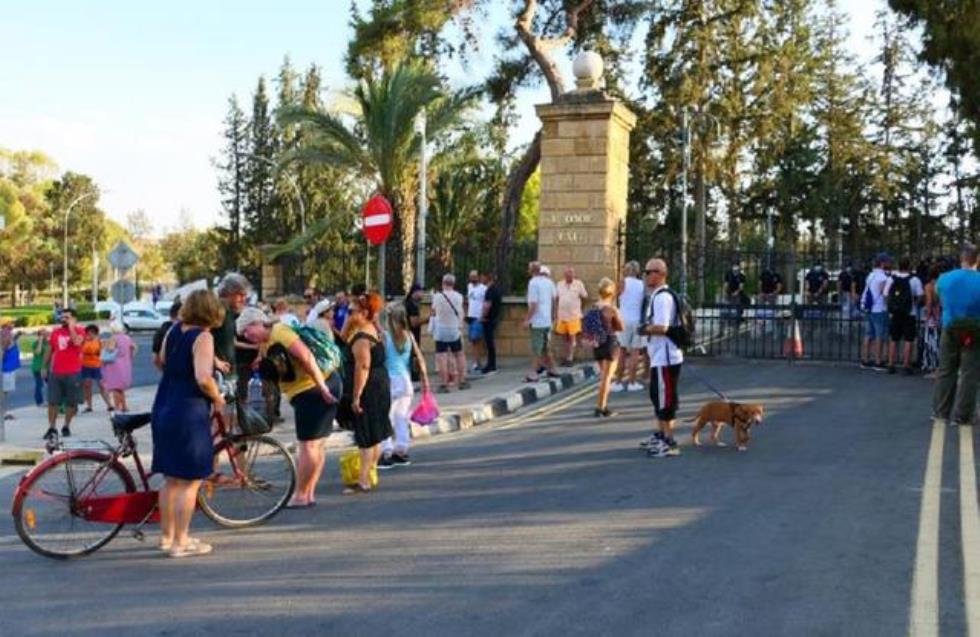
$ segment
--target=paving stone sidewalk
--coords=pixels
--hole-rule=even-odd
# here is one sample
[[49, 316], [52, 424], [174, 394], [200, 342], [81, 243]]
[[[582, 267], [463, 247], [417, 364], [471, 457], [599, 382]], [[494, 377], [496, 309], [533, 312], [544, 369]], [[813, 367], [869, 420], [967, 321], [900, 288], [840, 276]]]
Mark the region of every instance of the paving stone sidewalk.
[[[515, 412], [528, 405], [586, 382], [597, 375], [594, 365], [585, 363], [561, 370], [561, 378], [544, 378], [536, 383], [526, 383], [523, 378], [528, 371], [526, 359], [503, 359], [496, 375], [471, 377], [471, 389], [436, 395], [442, 413], [437, 421], [428, 425], [412, 424], [412, 438], [419, 439], [480, 425]], [[32, 406], [12, 410], [13, 419], [5, 422], [5, 441], [0, 443], [0, 462], [27, 462], [42, 456], [44, 447], [42, 436], [47, 428], [47, 409]], [[74, 441], [98, 441], [114, 442], [106, 406], [98, 400], [93, 413], [78, 413], [71, 427]], [[133, 388], [126, 393], [131, 413], [151, 410], [156, 385]], [[287, 445], [295, 442], [293, 412], [287, 401], [283, 401], [284, 423], [277, 425], [273, 434]], [[353, 445], [353, 435], [338, 428], [327, 440], [328, 448], [343, 448]], [[142, 455], [149, 457], [152, 450], [150, 430], [147, 426], [134, 434]], [[59, 428], [64, 419], [59, 416]]]

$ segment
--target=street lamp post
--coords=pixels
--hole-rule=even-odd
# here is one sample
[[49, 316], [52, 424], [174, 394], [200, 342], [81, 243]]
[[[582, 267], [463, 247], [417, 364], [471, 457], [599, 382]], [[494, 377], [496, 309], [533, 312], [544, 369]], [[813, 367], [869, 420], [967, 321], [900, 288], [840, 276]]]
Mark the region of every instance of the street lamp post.
[[70, 214], [75, 206], [83, 200], [92, 197], [98, 196], [98, 192], [92, 191], [78, 196], [69, 204], [65, 212], [64, 225], [63, 250], [63, 271], [62, 308], [68, 308], [68, 226]]
[[421, 138], [419, 164], [419, 177], [420, 181], [418, 198], [417, 251], [416, 279], [420, 285], [425, 286], [426, 245], [427, 197], [427, 168], [426, 145], [426, 110], [422, 108], [415, 120], [415, 131]]
[[682, 298], [687, 299], [688, 271], [688, 175], [690, 161], [690, 132], [688, 124], [688, 109], [684, 107], [682, 113], [682, 139], [683, 149], [681, 183], [682, 181], [682, 204], [681, 227], [681, 266], [680, 289]]

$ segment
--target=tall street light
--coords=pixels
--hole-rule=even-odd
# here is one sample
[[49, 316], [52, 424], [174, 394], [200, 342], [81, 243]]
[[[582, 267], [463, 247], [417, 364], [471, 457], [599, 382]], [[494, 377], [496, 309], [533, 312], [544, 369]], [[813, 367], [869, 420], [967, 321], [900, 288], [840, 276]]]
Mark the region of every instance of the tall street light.
[[414, 123], [414, 131], [421, 137], [419, 167], [419, 177], [420, 181], [419, 188], [417, 243], [417, 252], [416, 279], [419, 284], [425, 287], [426, 241], [427, 197], [427, 168], [426, 145], [426, 112], [424, 108], [418, 113]]
[[63, 254], [63, 273], [62, 308], [68, 308], [68, 229], [69, 217], [72, 211], [77, 204], [86, 199], [92, 197], [97, 197], [99, 193], [96, 191], [92, 191], [80, 195], [70, 202], [65, 212], [64, 225]]

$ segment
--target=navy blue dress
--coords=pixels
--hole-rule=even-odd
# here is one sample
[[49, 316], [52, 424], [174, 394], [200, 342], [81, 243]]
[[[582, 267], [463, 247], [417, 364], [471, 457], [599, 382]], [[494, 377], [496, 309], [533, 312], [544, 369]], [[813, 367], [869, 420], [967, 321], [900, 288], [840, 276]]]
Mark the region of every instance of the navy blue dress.
[[152, 411], [152, 427], [153, 451], [152, 471], [168, 477], [192, 480], [207, 478], [213, 471], [213, 444], [211, 434], [211, 402], [200, 389], [195, 378], [193, 359], [193, 346], [202, 329], [194, 327], [183, 332], [178, 321], [173, 326], [166, 339], [165, 360], [162, 379], [158, 387]]

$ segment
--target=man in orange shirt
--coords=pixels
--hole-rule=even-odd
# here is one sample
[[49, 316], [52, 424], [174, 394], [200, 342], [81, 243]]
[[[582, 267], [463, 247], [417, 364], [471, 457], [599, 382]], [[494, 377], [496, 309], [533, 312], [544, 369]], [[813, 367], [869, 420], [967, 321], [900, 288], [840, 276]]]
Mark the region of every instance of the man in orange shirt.
[[581, 280], [575, 278], [575, 270], [571, 267], [566, 267], [563, 280], [559, 281], [557, 285], [558, 305], [555, 333], [563, 337], [565, 344], [565, 350], [563, 361], [566, 366], [572, 366], [574, 359], [577, 337], [581, 332], [582, 308], [582, 301], [588, 298], [588, 294], [584, 285]]

